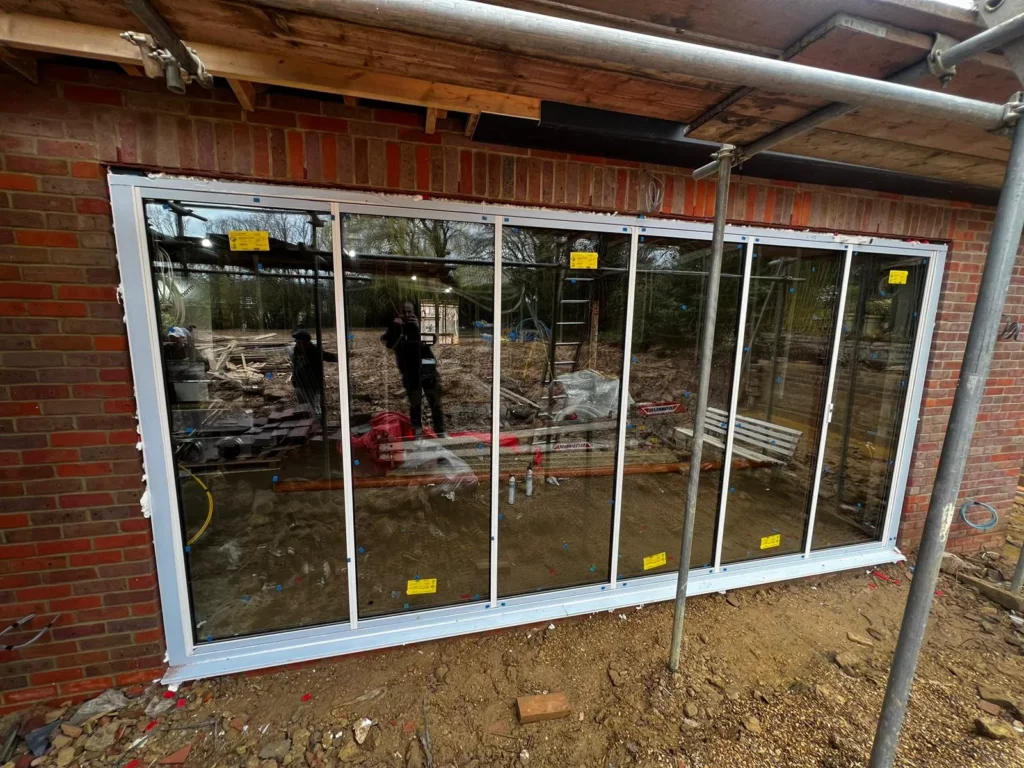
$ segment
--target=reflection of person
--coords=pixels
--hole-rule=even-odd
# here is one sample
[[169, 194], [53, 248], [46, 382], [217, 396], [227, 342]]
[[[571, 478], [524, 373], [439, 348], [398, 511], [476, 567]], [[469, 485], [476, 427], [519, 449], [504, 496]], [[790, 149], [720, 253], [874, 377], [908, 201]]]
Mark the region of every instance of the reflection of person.
[[292, 367], [292, 383], [299, 402], [309, 405], [317, 416], [321, 416], [321, 398], [324, 387], [324, 362], [338, 362], [338, 355], [321, 349], [319, 345], [313, 344], [310, 333], [305, 330], [298, 330], [293, 335], [294, 343], [287, 348]]
[[435, 358], [430, 346], [422, 341], [418, 315], [412, 302], [406, 301], [402, 313], [396, 317], [381, 338], [386, 347], [395, 352], [396, 362], [402, 378], [402, 382], [410, 402], [410, 419], [412, 427], [418, 436], [422, 431], [422, 399], [425, 394], [431, 408], [433, 428], [439, 437], [445, 434], [444, 418], [441, 402], [441, 386]]

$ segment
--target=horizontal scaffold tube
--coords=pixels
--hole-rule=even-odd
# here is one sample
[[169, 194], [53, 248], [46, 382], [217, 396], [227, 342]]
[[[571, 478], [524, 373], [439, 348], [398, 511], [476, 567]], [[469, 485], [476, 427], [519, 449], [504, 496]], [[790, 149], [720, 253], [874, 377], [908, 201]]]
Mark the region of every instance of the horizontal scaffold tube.
[[870, 106], [937, 119], [959, 121], [993, 129], [1004, 126], [1004, 107], [1000, 105], [815, 67], [639, 33], [466, 0], [260, 0], [263, 5], [453, 41], [590, 66], [634, 73], [642, 76], [665, 79], [664, 75], [682, 75], [859, 105]]

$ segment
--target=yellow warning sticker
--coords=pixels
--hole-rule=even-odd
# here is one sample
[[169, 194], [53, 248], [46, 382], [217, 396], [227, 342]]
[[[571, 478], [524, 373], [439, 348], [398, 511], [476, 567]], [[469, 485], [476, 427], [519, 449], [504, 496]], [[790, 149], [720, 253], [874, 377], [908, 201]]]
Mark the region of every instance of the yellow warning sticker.
[[570, 269], [598, 269], [598, 252], [570, 252]]
[[418, 580], [409, 580], [407, 583], [407, 595], [411, 595], [432, 594], [436, 593], [437, 585], [437, 579], [420, 579]]
[[770, 536], [762, 537], [760, 541], [760, 549], [763, 550], [780, 546], [781, 542], [781, 534], [775, 534]]
[[667, 561], [666, 551], [643, 558], [643, 566], [645, 571], [665, 565]]
[[229, 243], [229, 247], [231, 251], [269, 251], [269, 232], [265, 231], [228, 231]]
[[907, 270], [890, 270], [888, 277], [888, 283], [893, 284], [906, 285], [909, 273]]

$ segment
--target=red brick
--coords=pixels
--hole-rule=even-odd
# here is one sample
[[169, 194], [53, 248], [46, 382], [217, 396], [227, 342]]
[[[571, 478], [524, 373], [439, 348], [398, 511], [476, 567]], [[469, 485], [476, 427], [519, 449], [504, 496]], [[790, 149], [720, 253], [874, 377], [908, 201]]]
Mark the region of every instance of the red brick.
[[116, 288], [112, 286], [61, 285], [58, 289], [58, 297], [62, 299], [94, 301], [114, 301], [116, 298]]
[[93, 542], [95, 549], [99, 550], [108, 549], [118, 549], [149, 544], [150, 538], [147, 533], [136, 533], [134, 534], [124, 534], [113, 536], [106, 536], [96, 537]]
[[53, 287], [45, 284], [2, 282], [0, 285], [0, 297], [5, 298], [36, 299], [49, 299], [53, 298]]
[[322, 131], [332, 133], [348, 133], [348, 121], [343, 119], [323, 116], [302, 114], [298, 116], [298, 124], [300, 128], [316, 131]]
[[15, 236], [18, 245], [59, 248], [76, 248], [78, 244], [78, 235], [71, 232], [36, 230], [18, 230]]
[[76, 211], [81, 214], [104, 215], [109, 215], [111, 212], [110, 205], [106, 200], [94, 199], [80, 198], [75, 201]]
[[5, 702], [13, 704], [24, 704], [48, 699], [57, 696], [57, 690], [55, 686], [51, 685], [19, 691], [9, 692], [4, 695]]
[[27, 304], [28, 315], [42, 317], [86, 317], [88, 314], [88, 308], [86, 304], [80, 302], [64, 301], [37, 301]]
[[12, 155], [8, 155], [5, 160], [6, 171], [39, 175], [68, 175], [68, 161], [57, 159], [50, 159]]
[[121, 92], [115, 89], [84, 85], [63, 85], [64, 98], [74, 101], [111, 106], [122, 106]]
[[59, 497], [59, 506], [66, 509], [70, 508], [93, 507], [108, 506], [114, 503], [113, 498], [109, 493], [82, 493], [78, 494], [66, 494]]
[[103, 177], [103, 170], [100, 164], [92, 162], [80, 161], [76, 161], [71, 164], [71, 175], [76, 178], [82, 178], [99, 179]]
[[88, 693], [106, 690], [114, 685], [114, 681], [112, 677], [101, 677], [95, 679], [78, 682], [67, 683], [61, 686], [61, 694]]
[[37, 178], [33, 176], [10, 173], [0, 172], [0, 189], [28, 191], [36, 191], [38, 188], [38, 182]]
[[22, 452], [22, 459], [27, 464], [46, 464], [77, 461], [80, 459], [78, 450], [71, 448], [52, 448], [48, 449], [30, 450]]

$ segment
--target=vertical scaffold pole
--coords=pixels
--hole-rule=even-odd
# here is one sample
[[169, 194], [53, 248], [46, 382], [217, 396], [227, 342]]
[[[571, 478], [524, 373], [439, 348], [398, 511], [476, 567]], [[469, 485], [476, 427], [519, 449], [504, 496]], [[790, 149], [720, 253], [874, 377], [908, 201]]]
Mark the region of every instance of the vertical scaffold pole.
[[715, 156], [718, 166], [714, 223], [703, 322], [699, 379], [697, 393], [683, 531], [680, 554], [669, 665], [670, 671], [678, 671], [682, 644], [689, 565], [690, 560], [707, 410], [720, 280], [722, 269], [730, 177], [735, 146], [724, 144]]
[[958, 382], [936, 474], [910, 591], [902, 622], [868, 768], [892, 768], [928, 619], [949, 530], [956, 511], [956, 504], [992, 359], [1000, 321], [1024, 224], [1024, 131], [1017, 122], [1013, 129], [1013, 143], [1000, 196], [988, 253], [981, 279]]

